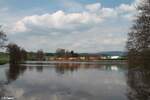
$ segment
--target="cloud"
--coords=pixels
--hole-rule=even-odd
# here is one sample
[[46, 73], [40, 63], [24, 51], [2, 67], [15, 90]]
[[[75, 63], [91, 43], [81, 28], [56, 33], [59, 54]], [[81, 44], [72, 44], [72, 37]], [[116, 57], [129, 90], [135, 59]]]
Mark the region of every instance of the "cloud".
[[84, 7], [92, 12], [95, 12], [99, 10], [101, 7], [101, 3], [96, 3], [92, 4], [89, 4]]
[[62, 30], [60, 31], [65, 30], [77, 30], [82, 28], [86, 28], [90, 26], [92, 26], [96, 24], [101, 22], [104, 19], [100, 18], [102, 17], [95, 14], [92, 14], [88, 12], [76, 13], [66, 13], [62, 11], [58, 11], [56, 12], [51, 14], [35, 15], [31, 16], [27, 16], [22, 19], [14, 24], [14, 26], [12, 30], [12, 32], [16, 33], [19, 32], [32, 31], [33, 28], [48, 28], [50, 30]]
[[15, 27], [12, 27], [14, 28], [10, 31], [15, 32], [23, 32], [27, 31], [27, 28], [26, 28], [24, 23], [20, 21], [19, 21], [15, 23]]
[[[117, 7], [113, 8], [109, 8], [103, 7], [102, 8], [101, 3], [98, 3], [88, 4], [83, 7], [88, 10], [76, 13], [70, 12], [70, 13], [59, 10], [55, 12], [51, 13], [48, 13], [40, 15], [36, 15], [26, 16], [20, 20], [13, 24], [13, 26], [10, 33], [11, 33], [30, 32], [36, 29], [46, 30], [50, 30], [54, 32], [59, 31], [71, 31], [78, 30], [78, 31], [97, 26], [97, 25], [102, 23], [105, 20], [111, 19], [119, 17], [125, 18], [130, 20], [133, 19], [134, 13], [136, 12], [136, 8], [133, 6], [139, 1], [137, 0], [134, 3], [130, 4], [122, 4]], [[69, 4], [70, 6], [70, 1]], [[71, 3], [72, 5], [72, 2]]]
[[36, 28], [39, 29], [47, 29], [56, 31], [60, 30], [59, 31], [71, 30], [70, 31], [76, 30], [80, 30], [92, 27], [102, 22], [106, 18], [113, 17], [117, 16], [117, 14], [113, 9], [109, 8], [103, 8], [98, 14], [96, 13], [85, 12], [79, 13], [70, 13], [66, 14], [66, 13], [62, 11], [58, 11], [54, 13], [50, 14], [37, 15], [27, 16], [20, 20], [15, 23], [12, 28], [10, 33], [14, 33], [27, 32], [31, 31]]
[[117, 13], [114, 9], [110, 8], [102, 8], [100, 12], [102, 17], [105, 18], [113, 18], [117, 16]]
[[107, 50], [107, 51], [112, 50], [123, 50], [125, 45], [125, 40], [126, 40], [125, 36], [120, 32], [124, 32], [127, 30], [120, 25], [112, 27], [113, 26], [109, 26], [108, 27], [109, 23], [105, 25], [104, 24], [93, 28], [82, 31], [69, 31], [71, 32], [67, 34], [64, 32], [63, 31], [59, 33], [53, 32], [49, 33], [51, 34], [46, 34], [42, 33], [41, 35], [36, 34], [38, 33], [33, 34], [33, 32], [26, 34], [28, 35], [21, 34], [17, 34], [17, 37], [15, 34], [15, 42], [30, 51], [32, 50], [35, 51], [39, 49], [43, 49], [48, 52], [56, 52], [54, 51], [58, 48], [64, 48], [70, 50], [74, 50], [77, 52], [97, 52]]
[[134, 5], [122, 4], [117, 8], [118, 12], [125, 13], [132, 13], [136, 11], [136, 7], [135, 9]]
[[[101, 3], [95, 3], [91, 4], [83, 5], [76, 4], [76, 6], [81, 6], [79, 7], [83, 9], [83, 11], [77, 12], [67, 12], [63, 10], [58, 10], [54, 12], [50, 13], [46, 13], [39, 15], [35, 14], [21, 18], [21, 19], [14, 23], [9, 31], [12, 41], [14, 41], [18, 43], [29, 50], [35, 50], [43, 48], [46, 51], [53, 51], [53, 52], [58, 48], [72, 49], [79, 52], [90, 52], [108, 50], [124, 50], [125, 43], [126, 39], [126, 35], [125, 35], [127, 32], [129, 27], [129, 23], [131, 23], [131, 20], [136, 12], [135, 5], [137, 2], [137, 0], [131, 4], [121, 4], [118, 6], [113, 8], [105, 7], [102, 6]], [[65, 5], [69, 6], [71, 5], [73, 6], [72, 2], [68, 4]]]

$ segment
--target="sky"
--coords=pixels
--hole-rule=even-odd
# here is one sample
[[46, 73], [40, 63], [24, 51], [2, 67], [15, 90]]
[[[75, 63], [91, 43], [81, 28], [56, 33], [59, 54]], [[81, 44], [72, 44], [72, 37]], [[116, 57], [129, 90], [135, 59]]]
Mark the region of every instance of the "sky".
[[36, 51], [40, 49], [46, 52], [55, 52], [57, 48], [63, 48], [69, 50], [73, 50], [76, 52], [90, 52], [113, 51], [125, 51], [125, 46], [127, 39], [127, 33], [129, 32], [137, 11], [136, 12], [136, 7], [140, 0], [0, 0], [0, 23], [3, 27], [3, 29], [7, 35], [9, 42], [15, 43], [29, 51]]

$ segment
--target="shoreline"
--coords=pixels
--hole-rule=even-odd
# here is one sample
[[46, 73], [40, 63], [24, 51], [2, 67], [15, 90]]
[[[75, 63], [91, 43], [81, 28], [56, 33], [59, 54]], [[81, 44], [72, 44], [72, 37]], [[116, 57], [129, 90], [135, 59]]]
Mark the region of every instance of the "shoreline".
[[[23, 63], [20, 64], [48, 64], [61, 63], [59, 64], [63, 63], [61, 64], [65, 63], [67, 63], [70, 64], [68, 63], [76, 64], [80, 63], [85, 64], [95, 64], [93, 63], [98, 64], [127, 64], [128, 62], [128, 60], [112, 60], [109, 59], [105, 60], [54, 60], [40, 61], [32, 60], [28, 60]], [[0, 65], [4, 65], [10, 63], [7, 61], [2, 61], [1, 60]]]
[[61, 64], [65, 63], [69, 63], [68, 64], [70, 63], [75, 64], [83, 63], [81, 64], [127, 64], [128, 61], [126, 60], [104, 60], [90, 61], [79, 61], [75, 60], [77, 61], [63, 60], [53, 60], [49, 61], [27, 61], [21, 64], [48, 64], [61, 63], [59, 64], [63, 63]]

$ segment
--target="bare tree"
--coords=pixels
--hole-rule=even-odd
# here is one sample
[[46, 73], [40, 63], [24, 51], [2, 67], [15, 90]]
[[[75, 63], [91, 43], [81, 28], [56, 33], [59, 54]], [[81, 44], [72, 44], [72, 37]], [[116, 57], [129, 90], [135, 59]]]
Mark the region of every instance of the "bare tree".
[[10, 44], [6, 47], [8, 47], [7, 50], [9, 54], [9, 60], [11, 64], [18, 64], [19, 63], [21, 58], [20, 47], [19, 47], [15, 44]]
[[21, 49], [18, 45], [14, 44], [13, 45], [12, 43], [7, 46], [8, 47], [7, 50], [9, 54], [9, 58], [10, 64], [19, 64], [21, 62], [26, 60], [27, 56], [27, 52], [23, 49]]
[[150, 62], [150, 55], [149, 57], [150, 53], [150, 0], [141, 0], [141, 2], [137, 9], [139, 12], [137, 18], [134, 23], [132, 27], [131, 26], [131, 30], [128, 34], [127, 48], [129, 53], [128, 52], [129, 62], [133, 62], [138, 63], [139, 61], [145, 63], [145, 60], [147, 63], [148, 59]]
[[3, 32], [0, 25], [0, 48], [3, 48], [5, 45], [6, 40], [7, 41], [6, 35], [4, 31]]

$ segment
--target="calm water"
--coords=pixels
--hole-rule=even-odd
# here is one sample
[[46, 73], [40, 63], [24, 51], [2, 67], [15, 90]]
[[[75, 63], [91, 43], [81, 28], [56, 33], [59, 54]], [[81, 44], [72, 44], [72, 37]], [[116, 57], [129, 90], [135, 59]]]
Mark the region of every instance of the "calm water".
[[[63, 62], [65, 63], [49, 62], [51, 63], [38, 64], [40, 63], [34, 64], [32, 63], [20, 66], [9, 66], [8, 64], [1, 66], [0, 67], [0, 95], [1, 97], [6, 96], [13, 96], [18, 100], [132, 100], [128, 98], [130, 98], [130, 94], [132, 93], [132, 89], [129, 82], [130, 82], [128, 75], [129, 73], [127, 70], [127, 65], [123, 64], [117, 65], [112, 65], [108, 64], [104, 65], [97, 63], [69, 63]], [[147, 100], [145, 99], [140, 99], [143, 100]]]

